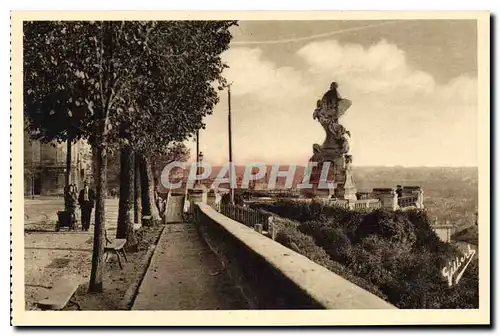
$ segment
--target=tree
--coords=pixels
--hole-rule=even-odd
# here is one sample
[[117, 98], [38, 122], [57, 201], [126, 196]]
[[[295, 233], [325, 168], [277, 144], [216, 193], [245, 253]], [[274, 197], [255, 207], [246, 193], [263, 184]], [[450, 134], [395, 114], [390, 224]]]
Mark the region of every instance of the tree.
[[[146, 77], [138, 83], [140, 88], [134, 91], [134, 109], [139, 112], [140, 120], [135, 119], [131, 124], [136, 128], [133, 133], [143, 134], [134, 138], [133, 143], [138, 155], [138, 163], [141, 175], [142, 207], [143, 214], [158, 219], [158, 215], [154, 206], [154, 191], [155, 187], [154, 176], [151, 164], [153, 158], [171, 154], [171, 148], [175, 148], [176, 144], [194, 135], [197, 130], [204, 127], [202, 120], [207, 115], [212, 113], [213, 108], [218, 101], [216, 88], [222, 89], [225, 81], [221, 74], [225, 67], [220, 56], [228, 47], [231, 36], [229, 28], [236, 23], [232, 21], [180, 21], [176, 22], [163, 22], [159, 24], [164, 28], [162, 38], [154, 40], [151, 45], [162, 52], [148, 53], [148, 61], [140, 64], [146, 68], [142, 73], [148, 73]], [[182, 57], [169, 57], [172, 53]]]
[[[102, 259], [104, 248], [104, 200], [106, 184], [106, 158], [108, 147], [112, 142], [116, 126], [111, 123], [111, 116], [117, 111], [116, 104], [124, 89], [134, 77], [136, 65], [147, 48], [143, 41], [147, 40], [152, 25], [148, 23], [124, 22], [49, 22], [39, 21], [26, 23], [24, 45], [29, 57], [39, 57], [39, 61], [28, 62], [26, 86], [27, 100], [37, 102], [33, 105], [45, 107], [36, 110], [38, 114], [31, 119], [33, 127], [42, 134], [51, 130], [43, 121], [51, 118], [53, 124], [61, 125], [60, 120], [76, 115], [80, 125], [79, 130], [91, 144], [93, 151], [94, 175], [96, 187], [95, 230], [89, 291], [94, 292], [102, 291]], [[52, 106], [55, 102], [65, 107], [64, 102], [75, 110], [63, 108], [53, 109], [44, 106]], [[40, 89], [36, 84], [40, 82], [48, 84]]]
[[173, 162], [186, 162], [189, 157], [189, 150], [184, 143], [173, 142], [170, 146], [166, 147], [164, 152], [156, 155], [152, 156], [151, 161], [151, 166], [153, 177], [154, 184], [157, 191], [154, 195], [155, 196], [154, 201], [155, 205], [160, 217], [165, 221], [166, 204], [160, 196], [161, 189], [161, 175], [165, 166]]
[[[57, 120], [76, 114], [79, 121], [79, 130], [92, 146], [96, 189], [95, 228], [89, 291], [94, 292], [102, 291], [102, 259], [104, 248], [105, 212], [104, 203], [107, 181], [106, 175], [109, 146], [118, 142], [125, 131], [127, 142], [119, 145], [132, 146], [145, 158], [144, 162], [146, 166], [150, 155], [172, 141], [181, 141], [201, 127], [203, 116], [210, 113], [218, 97], [213, 83], [225, 84], [221, 74], [225, 67], [219, 55], [228, 48], [231, 37], [229, 29], [235, 22], [208, 21], [204, 22], [133, 21], [93, 22], [27, 22], [24, 30], [29, 32], [24, 42], [32, 57], [37, 56], [41, 58], [40, 65], [29, 68], [29, 78], [33, 79], [26, 88], [31, 100], [36, 101], [38, 105], [49, 104], [53, 99], [49, 89], [56, 89], [56, 101], [69, 102], [74, 109], [71, 114], [65, 109], [40, 109], [39, 112], [44, 120], [51, 115], [57, 115]], [[46, 81], [53, 69], [51, 62], [58, 66], [57, 81], [50, 80], [47, 90], [40, 92], [36, 86], [37, 80]], [[33, 117], [34, 128], [44, 132], [48, 127]], [[51, 52], [36, 54], [41, 50], [48, 50]]]
[[129, 248], [134, 248], [137, 244], [134, 234], [133, 225], [133, 218], [132, 213], [134, 198], [133, 199], [134, 175], [135, 170], [134, 167], [134, 154], [132, 148], [129, 146], [124, 145], [120, 151], [120, 171], [119, 208], [118, 213], [116, 238], [123, 238], [127, 239], [127, 244]]
[[190, 154], [189, 150], [184, 143], [178, 142], [174, 142], [165, 148], [165, 152], [152, 156], [151, 164], [152, 166], [154, 181], [155, 185], [159, 185], [161, 178], [161, 174], [165, 166], [173, 162], [186, 162], [189, 158]]
[[[24, 115], [26, 119], [26, 130], [31, 137], [44, 143], [55, 142], [66, 142], [66, 156], [65, 191], [69, 187], [71, 171], [71, 159], [72, 143], [83, 137], [84, 110], [78, 100], [73, 100], [73, 92], [74, 88], [71, 84], [66, 82], [66, 74], [71, 65], [66, 57], [70, 51], [70, 45], [51, 43], [55, 40], [62, 38], [67, 32], [64, 27], [48, 22], [38, 22], [36, 25], [28, 21], [24, 26], [23, 47], [24, 85]], [[40, 55], [40, 50], [44, 50], [44, 55]]]

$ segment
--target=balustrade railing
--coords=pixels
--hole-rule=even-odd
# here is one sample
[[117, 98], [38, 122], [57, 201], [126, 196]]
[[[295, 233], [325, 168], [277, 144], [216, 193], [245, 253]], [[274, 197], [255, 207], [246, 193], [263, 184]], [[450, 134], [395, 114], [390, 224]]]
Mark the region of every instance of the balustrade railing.
[[377, 209], [381, 208], [381, 204], [380, 200], [376, 199], [365, 199], [363, 200], [358, 200], [354, 202], [354, 210], [363, 211], [365, 211]]
[[373, 195], [372, 192], [357, 192], [356, 195], [358, 200], [366, 200], [373, 199]]
[[400, 208], [404, 208], [414, 206], [416, 206], [418, 196], [417, 198], [416, 194], [415, 196], [403, 196], [398, 198], [398, 205]]
[[232, 219], [245, 225], [251, 227], [255, 227], [257, 223], [262, 225], [264, 231], [268, 231], [268, 218], [271, 217], [269, 214], [262, 213], [261, 211], [238, 205], [234, 205], [225, 203], [220, 203], [220, 213]]
[[326, 204], [326, 205], [335, 207], [339, 207], [348, 209], [349, 207], [348, 202], [343, 200], [330, 200], [324, 203]]

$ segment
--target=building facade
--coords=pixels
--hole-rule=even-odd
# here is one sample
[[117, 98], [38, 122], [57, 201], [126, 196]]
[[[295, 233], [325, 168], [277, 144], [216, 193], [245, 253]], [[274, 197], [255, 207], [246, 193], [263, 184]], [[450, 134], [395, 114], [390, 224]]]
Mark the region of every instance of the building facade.
[[[41, 143], [40, 141], [30, 139], [26, 132], [24, 135], [24, 192], [25, 196], [51, 195], [62, 195], [64, 191], [64, 185], [66, 169], [66, 143]], [[73, 143], [71, 151], [72, 159], [71, 166], [70, 183], [76, 184], [78, 188], [82, 187], [84, 181], [91, 178], [91, 154], [90, 147], [84, 140]]]

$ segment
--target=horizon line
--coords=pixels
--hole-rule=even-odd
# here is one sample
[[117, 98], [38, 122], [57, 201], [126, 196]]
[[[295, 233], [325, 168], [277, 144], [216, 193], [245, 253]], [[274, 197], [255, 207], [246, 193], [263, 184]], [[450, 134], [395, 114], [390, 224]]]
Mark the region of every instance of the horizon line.
[[[419, 165], [405, 165], [397, 164], [377, 165], [371, 164], [373, 165], [358, 165], [352, 164], [353, 168], [357, 167], [364, 168], [479, 168], [479, 165]], [[245, 166], [249, 164], [263, 164], [266, 166], [272, 166], [276, 164], [280, 166], [288, 166], [293, 165], [303, 167], [307, 167], [307, 162], [306, 164], [286, 163], [268, 163], [260, 161], [253, 161], [246, 163], [235, 163], [235, 166]], [[207, 161], [203, 161], [210, 164], [214, 167], [221, 167], [227, 163], [220, 163], [212, 164]], [[191, 160], [187, 163], [194, 163], [197, 161]]]

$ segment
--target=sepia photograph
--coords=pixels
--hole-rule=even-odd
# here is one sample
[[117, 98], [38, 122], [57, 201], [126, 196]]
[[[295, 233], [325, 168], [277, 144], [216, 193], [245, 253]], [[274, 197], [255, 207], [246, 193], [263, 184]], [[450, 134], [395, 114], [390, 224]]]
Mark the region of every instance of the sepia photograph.
[[489, 12], [378, 12], [216, 13], [132, 12], [15, 12], [12, 18], [12, 157], [12, 280], [14, 325], [320, 325], [490, 324], [489, 70]]

